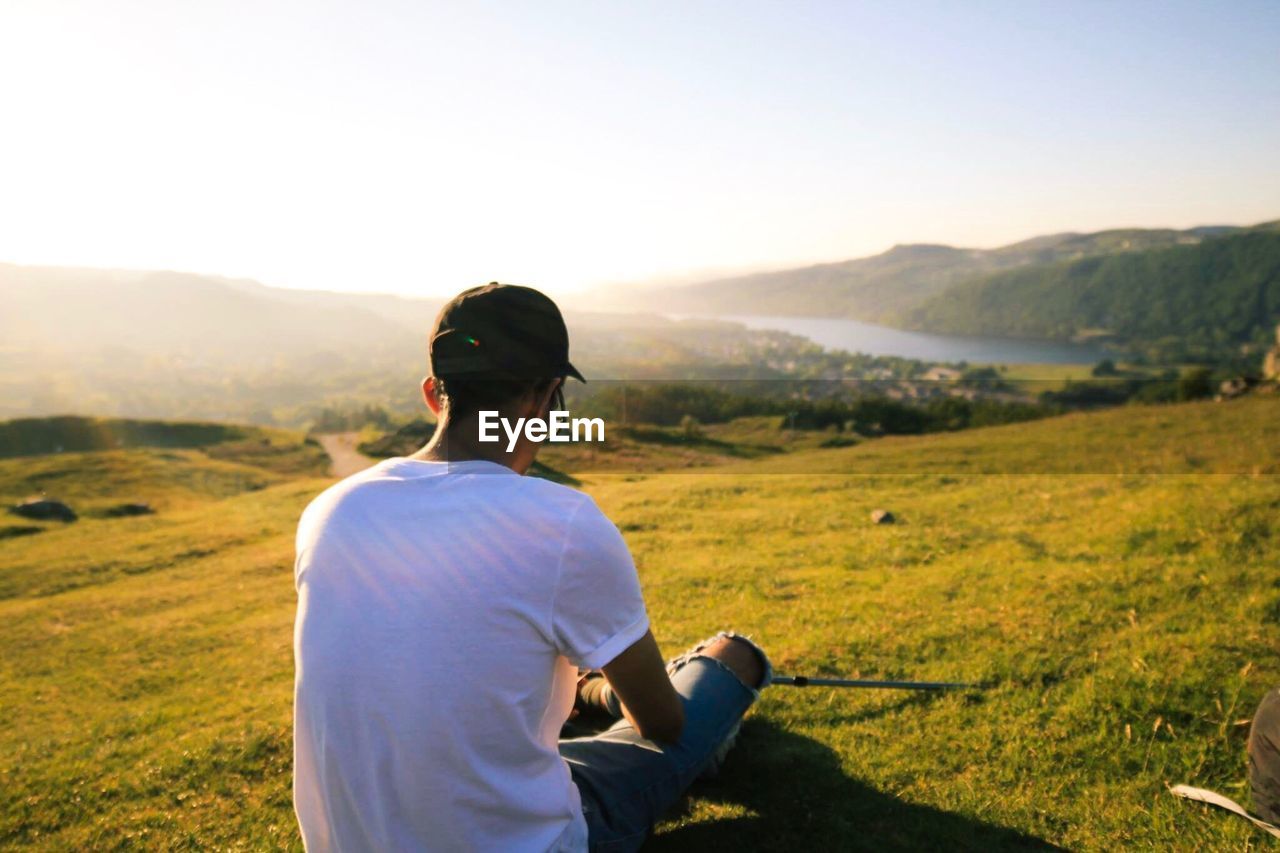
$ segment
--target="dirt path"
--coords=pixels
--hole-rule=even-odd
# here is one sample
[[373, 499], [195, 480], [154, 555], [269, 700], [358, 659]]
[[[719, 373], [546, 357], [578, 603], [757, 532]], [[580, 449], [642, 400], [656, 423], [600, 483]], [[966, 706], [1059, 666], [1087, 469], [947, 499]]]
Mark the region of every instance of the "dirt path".
[[347, 433], [319, 434], [315, 436], [331, 460], [330, 473], [333, 477], [343, 478], [359, 472], [372, 465], [377, 461], [357, 451], [358, 433], [349, 432]]

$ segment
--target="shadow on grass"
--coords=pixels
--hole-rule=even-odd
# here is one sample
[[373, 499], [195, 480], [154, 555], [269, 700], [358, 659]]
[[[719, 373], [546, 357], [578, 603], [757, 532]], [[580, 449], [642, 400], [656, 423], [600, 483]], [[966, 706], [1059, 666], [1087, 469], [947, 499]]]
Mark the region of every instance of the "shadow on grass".
[[785, 730], [765, 720], [752, 719], [745, 722], [738, 743], [718, 778], [697, 782], [690, 793], [693, 798], [718, 805], [744, 807], [751, 815], [672, 826], [682, 813], [669, 815], [664, 829], [646, 844], [644, 851], [765, 850], [790, 851], [798, 849], [912, 851], [933, 849], [964, 850], [1062, 850], [1038, 837], [925, 805], [908, 803], [845, 774], [838, 755], [823, 743]]

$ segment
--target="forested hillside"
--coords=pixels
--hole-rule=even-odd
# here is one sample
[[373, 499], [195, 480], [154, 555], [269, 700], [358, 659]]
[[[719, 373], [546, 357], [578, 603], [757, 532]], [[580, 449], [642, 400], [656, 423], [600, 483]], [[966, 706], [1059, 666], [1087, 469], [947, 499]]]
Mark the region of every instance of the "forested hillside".
[[872, 257], [784, 270], [724, 278], [688, 285], [610, 294], [614, 302], [648, 306], [663, 306], [663, 310], [694, 313], [802, 316], [842, 316], [893, 325], [907, 311], [965, 281], [991, 273], [1091, 257], [1197, 243], [1207, 238], [1241, 230], [1230, 226], [1209, 226], [1184, 230], [1160, 229], [1121, 229], [1085, 234], [1068, 232], [1037, 237], [995, 249], [975, 249], [926, 244], [900, 245]]
[[1197, 244], [1115, 254], [1006, 271], [965, 282], [901, 315], [904, 326], [953, 334], [1063, 339], [1084, 335], [1104, 335], [1159, 359], [1212, 358], [1238, 351], [1241, 344], [1269, 341], [1280, 318], [1280, 228], [1260, 226], [1247, 232], [1211, 238]]

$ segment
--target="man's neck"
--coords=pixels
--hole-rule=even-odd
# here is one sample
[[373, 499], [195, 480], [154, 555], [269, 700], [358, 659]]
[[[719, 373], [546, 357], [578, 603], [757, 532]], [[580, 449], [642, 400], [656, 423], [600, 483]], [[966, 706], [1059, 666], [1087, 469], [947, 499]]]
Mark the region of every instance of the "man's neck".
[[472, 414], [456, 421], [447, 418], [439, 422], [430, 441], [410, 458], [426, 461], [450, 462], [485, 461], [501, 465], [523, 475], [532, 462], [532, 458], [525, 459], [520, 445], [512, 452], [506, 452], [504, 442], [479, 442], [479, 416]]

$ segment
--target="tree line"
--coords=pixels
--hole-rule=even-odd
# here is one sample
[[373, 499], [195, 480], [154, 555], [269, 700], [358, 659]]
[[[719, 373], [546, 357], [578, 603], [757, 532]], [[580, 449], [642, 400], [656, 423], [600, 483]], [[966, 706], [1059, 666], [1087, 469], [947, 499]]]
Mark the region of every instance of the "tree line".
[[1273, 225], [1186, 245], [1084, 258], [1078, 260], [1021, 268], [974, 279], [948, 290], [907, 313], [903, 319], [910, 326], [936, 332], [968, 335], [1060, 339], [1092, 335], [1103, 336], [1155, 363], [1217, 363], [1251, 349], [1256, 361], [1280, 319], [1280, 227]]

